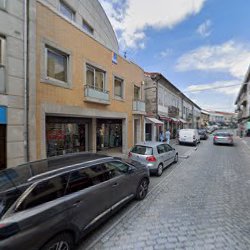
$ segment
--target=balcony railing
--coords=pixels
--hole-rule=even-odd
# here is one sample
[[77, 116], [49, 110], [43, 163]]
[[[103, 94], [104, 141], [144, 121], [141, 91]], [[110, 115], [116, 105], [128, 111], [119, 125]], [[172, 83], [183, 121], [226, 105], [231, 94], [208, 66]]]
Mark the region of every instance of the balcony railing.
[[5, 67], [1, 65], [0, 66], [0, 93], [5, 93], [5, 89], [6, 91], [5, 86], [6, 86], [5, 81]]
[[110, 104], [109, 93], [109, 91], [105, 90], [89, 85], [85, 85], [84, 87], [84, 91], [85, 101], [101, 103], [106, 104]]
[[146, 110], [145, 106], [145, 102], [141, 100], [133, 100], [133, 111], [138, 112], [142, 112], [143, 114]]

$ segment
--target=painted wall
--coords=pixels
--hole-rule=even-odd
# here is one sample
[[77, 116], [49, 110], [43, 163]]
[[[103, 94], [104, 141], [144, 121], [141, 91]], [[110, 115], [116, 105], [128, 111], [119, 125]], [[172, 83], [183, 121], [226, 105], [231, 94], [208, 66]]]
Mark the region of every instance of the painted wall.
[[[143, 80], [143, 70], [136, 65], [118, 56], [118, 64], [112, 64], [112, 51], [108, 49], [86, 34], [78, 29], [69, 22], [46, 6], [38, 2], [37, 5], [36, 50], [37, 55], [36, 76], [37, 80], [36, 89], [37, 94], [36, 99], [36, 134], [37, 158], [41, 158], [41, 141], [44, 137], [43, 127], [41, 114], [45, 105], [54, 105], [58, 107], [69, 107], [82, 110], [82, 115], [87, 110], [90, 116], [91, 110], [95, 111], [119, 113], [126, 113], [128, 118], [127, 123], [128, 132], [127, 135], [128, 147], [131, 147], [133, 143], [133, 121], [132, 108], [134, 93], [134, 84], [140, 87]], [[43, 74], [44, 66], [43, 62], [45, 53], [43, 48], [45, 42], [49, 42], [60, 48], [70, 52], [70, 62], [72, 82], [69, 88], [60, 87], [46, 83], [41, 79]], [[107, 89], [110, 93], [110, 105], [106, 105], [94, 103], [85, 102], [84, 99], [85, 70], [85, 66], [87, 62], [101, 68], [106, 71]], [[118, 100], [114, 99], [113, 80], [114, 75], [124, 79], [125, 89], [125, 96], [124, 100]]]

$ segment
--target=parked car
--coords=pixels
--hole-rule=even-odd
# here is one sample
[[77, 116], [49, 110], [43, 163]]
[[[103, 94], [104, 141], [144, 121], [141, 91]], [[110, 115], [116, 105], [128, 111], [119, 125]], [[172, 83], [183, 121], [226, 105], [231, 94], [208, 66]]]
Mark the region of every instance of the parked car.
[[215, 133], [213, 139], [213, 143], [214, 145], [219, 144], [224, 144], [233, 145], [234, 143], [233, 139], [233, 135], [232, 134], [228, 132], [219, 131]]
[[144, 142], [136, 144], [130, 151], [128, 155], [129, 158], [133, 160], [137, 161], [147, 166], [150, 171], [150, 173], [153, 173], [157, 175], [157, 176], [161, 176], [163, 172], [164, 168], [165, 168], [169, 165], [174, 162], [174, 163], [178, 162], [178, 152], [172, 147], [169, 144], [161, 142], [153, 142], [149, 141], [151, 142]]
[[11, 250], [33, 249], [50, 250], [54, 249], [67, 250], [73, 249], [74, 244], [84, 235], [109, 216], [128, 201], [134, 198], [140, 200], [144, 199], [148, 191], [149, 179], [149, 172], [147, 167], [137, 162], [131, 161], [126, 162], [120, 159], [97, 154], [83, 153], [51, 158], [45, 160], [33, 162], [14, 168], [4, 170], [0, 172], [0, 249]]
[[200, 141], [200, 137], [197, 129], [181, 129], [179, 132], [179, 144], [193, 144], [195, 147]]
[[200, 129], [199, 128], [198, 133], [200, 137], [200, 139], [206, 140], [208, 137], [206, 130], [207, 129]]

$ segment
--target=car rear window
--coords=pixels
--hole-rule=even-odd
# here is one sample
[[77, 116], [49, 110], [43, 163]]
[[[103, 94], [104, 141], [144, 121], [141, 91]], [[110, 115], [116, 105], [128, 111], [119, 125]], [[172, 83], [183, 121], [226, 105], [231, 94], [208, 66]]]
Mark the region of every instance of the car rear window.
[[153, 148], [151, 147], [144, 146], [140, 145], [136, 145], [136, 147], [135, 145], [131, 151], [133, 153], [139, 154], [142, 155], [152, 155], [153, 153]]
[[218, 132], [214, 135], [219, 136], [226, 136], [227, 137], [231, 135], [228, 133], [222, 133], [224, 132], [218, 133]]

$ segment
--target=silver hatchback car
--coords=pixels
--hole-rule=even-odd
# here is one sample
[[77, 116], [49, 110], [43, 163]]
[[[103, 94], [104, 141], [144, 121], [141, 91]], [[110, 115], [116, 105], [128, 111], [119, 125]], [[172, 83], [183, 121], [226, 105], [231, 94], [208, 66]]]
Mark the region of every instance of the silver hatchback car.
[[137, 143], [130, 151], [128, 155], [128, 157], [132, 160], [138, 161], [139, 162], [145, 165], [149, 168], [150, 172], [150, 173], [154, 173], [158, 176], [161, 176], [163, 172], [164, 167], [165, 168], [172, 163], [174, 163], [178, 162], [178, 152], [172, 147], [169, 144], [160, 142], [152, 142], [151, 141], [147, 142]]

